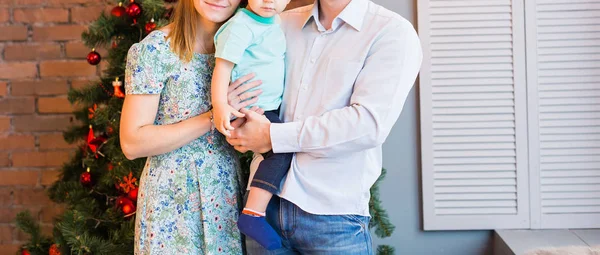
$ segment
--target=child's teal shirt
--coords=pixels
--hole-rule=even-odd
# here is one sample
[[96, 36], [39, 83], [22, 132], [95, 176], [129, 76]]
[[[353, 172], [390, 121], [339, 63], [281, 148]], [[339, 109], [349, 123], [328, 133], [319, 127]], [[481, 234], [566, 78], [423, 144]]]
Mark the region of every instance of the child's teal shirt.
[[246, 9], [240, 9], [232, 18], [222, 25], [215, 35], [215, 44], [216, 50], [215, 57], [227, 60], [235, 64], [231, 76], [231, 82], [241, 77], [254, 71], [256, 79], [262, 80], [262, 84], [258, 87], [263, 91], [255, 105], [261, 107], [264, 111], [277, 110], [281, 104], [284, 86], [285, 70], [285, 61], [286, 43], [284, 34], [280, 26], [278, 16], [267, 18], [259, 16]]

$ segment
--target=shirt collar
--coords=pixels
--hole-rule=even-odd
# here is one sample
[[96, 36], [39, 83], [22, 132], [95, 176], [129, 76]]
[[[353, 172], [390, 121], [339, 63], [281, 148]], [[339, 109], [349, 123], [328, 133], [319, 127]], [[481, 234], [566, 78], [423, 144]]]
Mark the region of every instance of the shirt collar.
[[[348, 24], [358, 31], [362, 28], [362, 25], [368, 8], [368, 4], [369, 0], [351, 0], [350, 2], [334, 20], [332, 25], [332, 29], [335, 30], [340, 25], [338, 19]], [[304, 27], [312, 17], [320, 31], [325, 31], [324, 27], [320, 23], [318, 18], [319, 16], [319, 12], [318, 8], [319, 0], [315, 0], [314, 5], [313, 3], [312, 11], [309, 16], [307, 16], [303, 26]]]

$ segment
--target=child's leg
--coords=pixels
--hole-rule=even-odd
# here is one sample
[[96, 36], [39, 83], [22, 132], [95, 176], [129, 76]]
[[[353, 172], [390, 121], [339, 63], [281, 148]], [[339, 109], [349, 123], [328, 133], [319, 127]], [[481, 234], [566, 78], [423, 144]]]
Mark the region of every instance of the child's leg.
[[[267, 222], [264, 217], [266, 208], [273, 194], [279, 193], [279, 186], [283, 178], [288, 170], [293, 157], [293, 153], [274, 154], [271, 150], [263, 155], [264, 159], [260, 164], [254, 176], [246, 205], [238, 221], [238, 226], [241, 232], [255, 240], [267, 249], [271, 250], [276, 249], [281, 247], [281, 240], [279, 236]], [[275, 112], [266, 112], [265, 114], [273, 123], [281, 122]]]

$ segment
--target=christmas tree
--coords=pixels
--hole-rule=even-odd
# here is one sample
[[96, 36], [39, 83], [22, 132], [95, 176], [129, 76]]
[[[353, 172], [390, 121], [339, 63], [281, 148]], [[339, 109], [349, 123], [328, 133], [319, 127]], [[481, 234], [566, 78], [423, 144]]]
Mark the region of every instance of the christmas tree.
[[[92, 50], [86, 58], [91, 65], [98, 65], [103, 58], [107, 61], [108, 66], [99, 80], [90, 81], [87, 87], [80, 89], [73, 89], [68, 93], [71, 103], [80, 107], [74, 114], [79, 124], [64, 132], [64, 137], [67, 142], [81, 145], [71, 160], [63, 165], [60, 177], [48, 190], [49, 197], [56, 203], [64, 204], [66, 209], [62, 215], [55, 219], [52, 237], [42, 236], [38, 225], [26, 211], [17, 215], [17, 226], [31, 237], [23, 246], [21, 254], [133, 254], [134, 228], [138, 181], [146, 158], [129, 161], [121, 151], [119, 139], [119, 127], [120, 113], [125, 95], [123, 89], [126, 56], [131, 45], [140, 41], [156, 28], [168, 24], [175, 0], [130, 0], [126, 3], [114, 2], [114, 7], [109, 14], [103, 13], [82, 35], [83, 42]], [[379, 237], [389, 237], [395, 227], [389, 223], [385, 211], [381, 208], [376, 184], [372, 189], [371, 210], [372, 218], [371, 225]], [[244, 171], [248, 173], [250, 154], [239, 154]], [[393, 248], [386, 246], [380, 246], [377, 254], [393, 254]], [[100, 56], [94, 49], [107, 48], [108, 56]]]

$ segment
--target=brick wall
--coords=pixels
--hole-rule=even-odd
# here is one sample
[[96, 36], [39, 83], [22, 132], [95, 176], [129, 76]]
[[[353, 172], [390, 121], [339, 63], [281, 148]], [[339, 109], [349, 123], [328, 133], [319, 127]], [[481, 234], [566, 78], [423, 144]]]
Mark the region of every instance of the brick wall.
[[54, 205], [46, 196], [45, 188], [55, 180], [60, 167], [69, 157], [74, 147], [65, 143], [60, 132], [70, 125], [72, 108], [67, 99], [66, 94], [69, 88], [81, 86], [100, 73], [102, 66], [92, 66], [87, 63], [85, 58], [90, 49], [85, 47], [80, 40], [81, 32], [85, 30], [86, 24], [95, 19], [104, 7], [104, 1], [90, 0], [0, 0], [0, 254], [15, 254], [21, 242], [27, 240], [27, 236], [16, 229], [13, 223], [16, 213], [28, 209], [42, 224], [42, 229], [47, 234], [51, 233], [53, 217], [61, 212], [61, 208]]
[[[52, 218], [61, 212], [60, 208], [51, 203], [45, 194], [45, 188], [55, 180], [61, 164], [68, 159], [74, 148], [64, 142], [61, 131], [70, 125], [72, 121], [71, 114], [72, 108], [67, 99], [66, 94], [69, 88], [82, 86], [99, 74], [105, 62], [96, 67], [88, 64], [85, 58], [90, 49], [85, 47], [80, 40], [81, 32], [85, 30], [87, 24], [95, 19], [103, 9], [110, 10], [113, 6], [105, 6], [104, 1], [92, 0], [0, 0], [0, 254], [15, 254], [20, 244], [28, 238], [16, 229], [13, 223], [16, 214], [23, 210], [29, 210], [42, 224], [43, 232], [49, 234], [52, 228]], [[292, 8], [314, 2], [311, 0], [293, 0], [287, 8]], [[105, 56], [105, 51], [99, 50], [100, 54]]]

